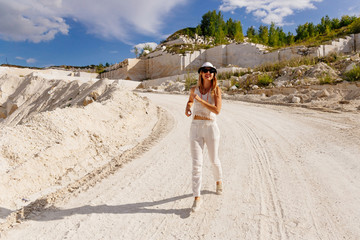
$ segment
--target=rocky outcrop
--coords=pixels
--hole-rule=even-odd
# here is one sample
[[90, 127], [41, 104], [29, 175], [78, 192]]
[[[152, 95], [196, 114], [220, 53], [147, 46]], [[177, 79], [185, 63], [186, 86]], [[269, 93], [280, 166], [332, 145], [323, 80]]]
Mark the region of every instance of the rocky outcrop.
[[[305, 56], [323, 57], [333, 52], [344, 53], [348, 53], [360, 50], [360, 34], [353, 34], [345, 38], [332, 41], [327, 44], [316, 47], [307, 47], [301, 46], [284, 48], [276, 51], [271, 52], [267, 51], [265, 46], [258, 44], [248, 43], [221, 45], [206, 50], [204, 49], [197, 51], [187, 52], [183, 54], [175, 54], [167, 52], [165, 44], [159, 46], [157, 50], [140, 59], [127, 59], [121, 63], [112, 66], [107, 68], [107, 72], [101, 74], [101, 78], [118, 79], [123, 79], [140, 80], [161, 78], [176, 75], [185, 74], [191, 72], [195, 72], [200, 65], [206, 61], [211, 61], [217, 68], [233, 65], [248, 68], [252, 68], [267, 63], [273, 63], [300, 57]], [[198, 44], [184, 37], [181, 37], [166, 44]]]

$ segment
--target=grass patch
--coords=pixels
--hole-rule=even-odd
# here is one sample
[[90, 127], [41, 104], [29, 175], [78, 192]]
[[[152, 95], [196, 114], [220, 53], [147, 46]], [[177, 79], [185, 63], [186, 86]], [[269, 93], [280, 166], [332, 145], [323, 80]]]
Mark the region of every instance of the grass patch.
[[320, 60], [320, 59], [316, 57], [311, 57], [307, 56], [305, 57], [293, 58], [289, 60], [286, 60], [274, 63], [267, 63], [255, 68], [255, 71], [266, 72], [277, 72], [277, 74], [280, 70], [281, 69], [285, 67], [297, 67], [303, 65], [314, 65], [321, 61]]
[[173, 44], [175, 45], [167, 46], [166, 50], [168, 53], [177, 54], [186, 54], [186, 52], [190, 52], [192, 53], [201, 49], [208, 49], [212, 47], [213, 46], [202, 44]]
[[220, 79], [225, 80], [229, 79], [233, 76], [238, 77], [242, 76], [250, 72], [249, 70], [247, 71], [242, 71], [238, 70], [236, 71], [230, 71], [219, 73], [217, 74], [217, 78]]
[[351, 82], [360, 81], [360, 66], [354, 66], [353, 69], [352, 69], [346, 73], [345, 74], [346, 80]]
[[334, 84], [334, 78], [333, 80], [329, 74], [325, 74], [319, 78], [320, 82], [319, 80], [320, 85], [330, 84]]
[[219, 73], [217, 74], [217, 78], [220, 79], [224, 80], [232, 78], [230, 77], [233, 76], [233, 72], [231, 71], [227, 71], [229, 72], [225, 72]]
[[266, 86], [271, 85], [269, 84], [273, 83], [273, 79], [270, 75], [266, 74], [263, 74], [258, 76], [258, 81], [257, 85], [265, 87]]

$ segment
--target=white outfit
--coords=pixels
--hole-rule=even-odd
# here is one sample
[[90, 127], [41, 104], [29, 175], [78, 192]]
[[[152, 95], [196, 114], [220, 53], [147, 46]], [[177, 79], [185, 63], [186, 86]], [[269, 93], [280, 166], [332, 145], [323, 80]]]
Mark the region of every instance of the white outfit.
[[[200, 196], [202, 174], [203, 156], [204, 144], [207, 145], [209, 157], [213, 167], [213, 172], [215, 181], [222, 181], [222, 170], [220, 161], [218, 157], [218, 152], [220, 137], [220, 132], [216, 122], [216, 115], [210, 111], [202, 105], [196, 99], [194, 102], [194, 115], [205, 117], [212, 120], [197, 120], [193, 119], [190, 130], [190, 145], [192, 160], [192, 180], [193, 196], [195, 197]], [[214, 104], [214, 100], [211, 96], [210, 90], [208, 94], [203, 95], [200, 93], [198, 88], [196, 88], [195, 93], [204, 100], [210, 102], [208, 103]]]
[[[199, 101], [195, 100], [194, 101], [194, 108], [193, 113], [194, 111], [194, 116], [196, 115], [202, 117], [206, 117], [204, 118], [210, 119], [215, 121], [216, 120], [216, 116], [215, 113], [212, 112], [203, 106]], [[216, 103], [211, 95], [211, 91], [209, 90], [207, 94], [203, 95], [200, 92], [198, 87], [196, 87], [195, 92], [198, 96], [209, 103], [213, 105]]]

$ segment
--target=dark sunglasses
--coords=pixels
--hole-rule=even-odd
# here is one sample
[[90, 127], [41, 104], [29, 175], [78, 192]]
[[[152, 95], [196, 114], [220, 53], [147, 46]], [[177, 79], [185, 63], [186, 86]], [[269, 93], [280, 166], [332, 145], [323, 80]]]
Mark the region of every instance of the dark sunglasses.
[[209, 72], [212, 73], [216, 73], [216, 70], [212, 68], [204, 68], [200, 70], [202, 71], [201, 72], [205, 73]]

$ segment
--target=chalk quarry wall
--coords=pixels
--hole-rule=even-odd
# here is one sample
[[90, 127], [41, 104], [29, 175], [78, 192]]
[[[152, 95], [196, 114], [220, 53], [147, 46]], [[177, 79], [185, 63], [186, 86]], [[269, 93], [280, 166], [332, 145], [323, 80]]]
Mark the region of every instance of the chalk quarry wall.
[[200, 65], [206, 61], [210, 61], [218, 68], [233, 65], [241, 67], [255, 67], [267, 63], [272, 63], [299, 57], [306, 56], [323, 57], [333, 52], [344, 53], [348, 53], [360, 51], [360, 34], [353, 34], [348, 37], [331, 41], [327, 44], [309, 48], [302, 46], [284, 48], [276, 51], [270, 52], [265, 51], [263, 46], [258, 44], [248, 43], [222, 45], [205, 50], [195, 51], [191, 53], [181, 54], [172, 54], [163, 50], [159, 50], [151, 53], [144, 58], [138, 59], [127, 59], [121, 63], [113, 65], [109, 68], [107, 72], [101, 74], [101, 78], [118, 79], [141, 80], [162, 78], [171, 76], [184, 74], [196, 71]]

